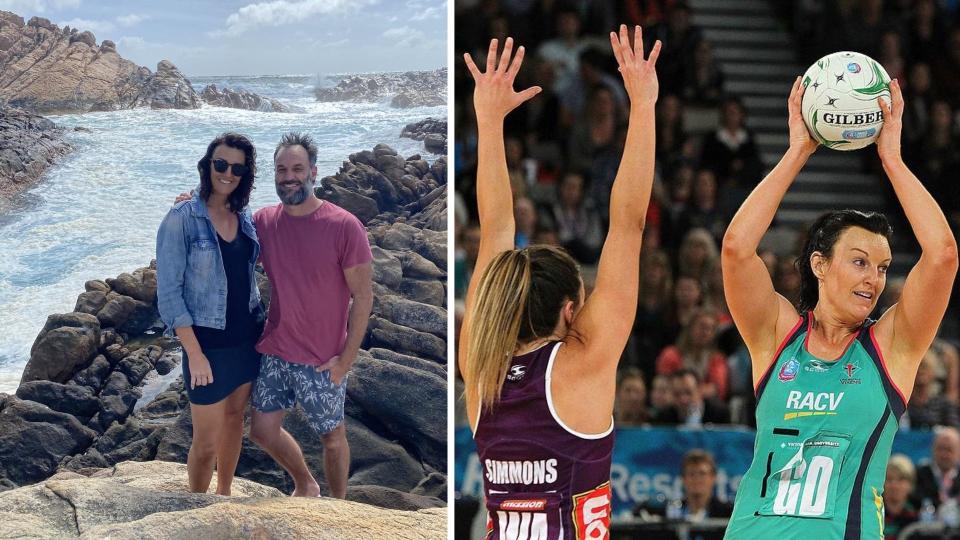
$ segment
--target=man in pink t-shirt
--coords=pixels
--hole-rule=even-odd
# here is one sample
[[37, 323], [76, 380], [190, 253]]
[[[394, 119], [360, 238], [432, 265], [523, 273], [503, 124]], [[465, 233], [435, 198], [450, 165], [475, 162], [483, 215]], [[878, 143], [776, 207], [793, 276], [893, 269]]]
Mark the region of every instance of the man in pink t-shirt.
[[356, 358], [372, 308], [372, 256], [365, 229], [358, 219], [347, 211], [315, 196], [317, 149], [310, 136], [294, 133], [284, 135], [274, 154], [276, 190], [283, 204], [260, 209], [253, 218], [262, 248], [261, 260], [271, 283], [271, 301], [266, 325], [256, 349], [264, 355], [252, 399], [255, 410], [251, 422], [251, 438], [268, 452], [295, 480], [294, 496], [319, 496], [320, 488], [307, 466], [298, 443], [281, 426], [287, 410], [299, 403], [324, 444], [324, 471], [333, 497], [345, 498], [350, 462], [350, 455], [343, 418], [347, 374]]

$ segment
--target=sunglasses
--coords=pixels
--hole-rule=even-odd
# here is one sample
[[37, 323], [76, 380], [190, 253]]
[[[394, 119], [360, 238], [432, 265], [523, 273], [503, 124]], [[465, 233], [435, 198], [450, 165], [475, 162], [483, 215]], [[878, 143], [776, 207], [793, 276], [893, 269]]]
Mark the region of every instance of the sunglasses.
[[235, 163], [231, 164], [223, 159], [215, 159], [211, 161], [215, 170], [220, 173], [223, 173], [227, 171], [228, 167], [232, 169], [232, 174], [237, 177], [242, 177], [248, 174], [250, 169], [247, 165]]

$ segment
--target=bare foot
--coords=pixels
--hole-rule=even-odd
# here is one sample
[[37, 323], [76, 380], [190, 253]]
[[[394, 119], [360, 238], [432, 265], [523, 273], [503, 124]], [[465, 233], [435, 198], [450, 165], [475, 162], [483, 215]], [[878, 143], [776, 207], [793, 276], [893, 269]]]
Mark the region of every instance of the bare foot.
[[291, 496], [296, 497], [319, 497], [321, 493], [319, 485], [314, 481], [303, 487], [297, 486]]

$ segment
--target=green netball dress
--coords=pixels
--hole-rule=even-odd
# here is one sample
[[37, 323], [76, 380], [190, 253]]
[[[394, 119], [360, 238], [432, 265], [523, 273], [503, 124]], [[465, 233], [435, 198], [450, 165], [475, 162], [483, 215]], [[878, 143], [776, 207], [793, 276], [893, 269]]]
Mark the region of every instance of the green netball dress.
[[886, 467], [899, 418], [906, 409], [905, 399], [891, 380], [873, 333], [873, 321], [867, 320], [838, 360], [828, 362], [816, 358], [806, 350], [813, 317], [810, 312], [801, 318], [780, 346], [773, 364], [757, 384], [757, 430], [753, 462], [738, 487], [734, 508], [725, 539], [785, 539], [803, 538], [811, 540], [881, 538], [884, 520], [882, 496]]

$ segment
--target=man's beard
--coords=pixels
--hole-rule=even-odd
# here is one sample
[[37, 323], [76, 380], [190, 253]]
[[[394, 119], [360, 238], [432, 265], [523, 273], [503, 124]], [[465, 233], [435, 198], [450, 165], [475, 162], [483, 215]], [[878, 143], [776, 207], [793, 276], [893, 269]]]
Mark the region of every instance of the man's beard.
[[296, 206], [303, 203], [308, 197], [310, 192], [314, 187], [316, 178], [311, 176], [302, 182], [300, 188], [296, 191], [290, 192], [285, 190], [282, 183], [276, 185], [276, 191], [282, 203], [286, 205]]

